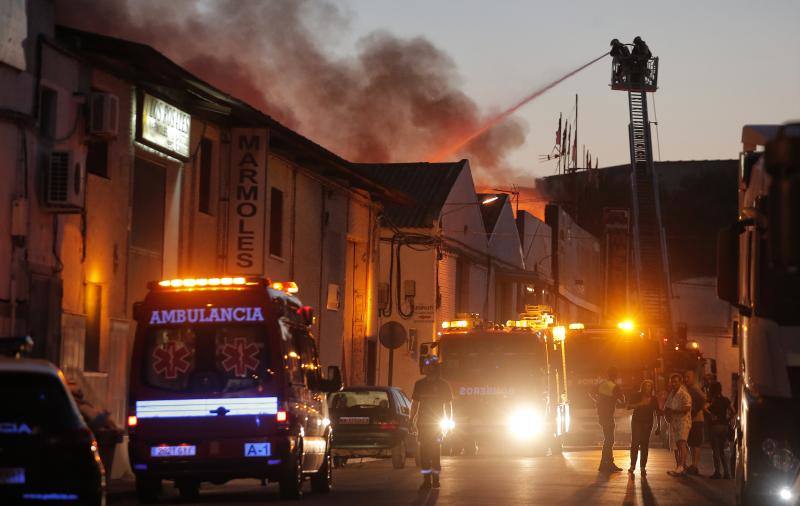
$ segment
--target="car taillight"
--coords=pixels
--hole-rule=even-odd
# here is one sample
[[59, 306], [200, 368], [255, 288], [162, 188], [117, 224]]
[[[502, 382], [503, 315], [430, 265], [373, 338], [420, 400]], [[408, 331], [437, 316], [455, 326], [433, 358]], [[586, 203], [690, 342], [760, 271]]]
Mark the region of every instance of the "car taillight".
[[138, 423], [138, 419], [136, 415], [129, 415], [127, 421], [128, 427], [133, 427], [137, 426]]
[[397, 424], [392, 422], [381, 422], [383, 423], [379, 423], [379, 428], [382, 430], [394, 430], [397, 428]]
[[287, 412], [281, 410], [276, 413], [276, 421], [280, 423], [284, 423], [287, 421], [288, 417]]

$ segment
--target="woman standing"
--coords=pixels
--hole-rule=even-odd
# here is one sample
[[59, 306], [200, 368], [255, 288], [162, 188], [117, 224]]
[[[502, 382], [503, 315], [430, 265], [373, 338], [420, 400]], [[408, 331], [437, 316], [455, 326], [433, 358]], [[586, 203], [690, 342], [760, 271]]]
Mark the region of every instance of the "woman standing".
[[673, 476], [684, 476], [686, 472], [686, 464], [688, 452], [687, 440], [691, 426], [691, 396], [682, 384], [683, 378], [680, 374], [675, 373], [670, 376], [670, 392], [665, 403], [665, 415], [669, 423], [671, 449], [675, 452], [676, 466], [675, 470], [668, 473]]
[[725, 457], [725, 448], [729, 432], [730, 422], [732, 418], [733, 412], [730, 400], [722, 395], [722, 388], [720, 382], [712, 382], [709, 387], [709, 402], [706, 408], [706, 412], [710, 419], [711, 445], [712, 445], [714, 466], [715, 470], [713, 475], [710, 476], [711, 479], [718, 479], [723, 477], [719, 471], [724, 471], [724, 479], [730, 479], [729, 461]]
[[655, 395], [653, 382], [650, 380], [644, 380], [641, 385], [638, 395], [635, 400], [635, 403], [628, 405], [628, 409], [633, 409], [633, 414], [631, 420], [631, 436], [630, 459], [630, 466], [628, 470], [630, 474], [634, 473], [639, 455], [641, 456], [640, 461], [641, 475], [645, 476], [649, 450], [649, 441], [653, 426], [655, 414], [659, 411], [658, 406], [658, 402]]

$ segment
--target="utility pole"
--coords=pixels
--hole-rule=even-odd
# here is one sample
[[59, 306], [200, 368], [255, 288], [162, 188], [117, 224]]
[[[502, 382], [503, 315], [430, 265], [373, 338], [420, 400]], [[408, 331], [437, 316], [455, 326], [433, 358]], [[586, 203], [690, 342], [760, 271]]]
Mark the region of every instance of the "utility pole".
[[[576, 92], [575, 99], [575, 109], [576, 113], [575, 120], [575, 134], [573, 146], [577, 149], [578, 143], [578, 95]], [[574, 158], [575, 160], [574, 165], [574, 169], [577, 170], [577, 153], [574, 153]]]

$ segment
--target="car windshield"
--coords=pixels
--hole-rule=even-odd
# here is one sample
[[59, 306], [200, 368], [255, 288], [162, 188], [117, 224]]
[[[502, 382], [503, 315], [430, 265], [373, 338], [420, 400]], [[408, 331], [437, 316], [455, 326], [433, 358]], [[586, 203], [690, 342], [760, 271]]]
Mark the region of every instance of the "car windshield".
[[0, 411], [0, 435], [50, 434], [80, 428], [83, 424], [61, 381], [52, 376], [42, 374], [15, 372], [1, 372], [0, 377], [0, 396], [3, 400], [3, 407]]
[[331, 396], [330, 404], [331, 410], [336, 411], [352, 409], [368, 409], [372, 408], [389, 409], [389, 399], [387, 391], [377, 390], [358, 390], [356, 391], [343, 391], [335, 393]]
[[528, 378], [542, 374], [546, 367], [545, 348], [534, 335], [490, 335], [462, 336], [441, 339], [440, 354], [442, 362], [442, 372], [446, 379], [465, 380], [480, 380], [484, 382], [503, 382], [520, 378]]
[[266, 331], [263, 327], [254, 325], [197, 325], [149, 329], [147, 336], [143, 369], [144, 382], [153, 387], [175, 391], [218, 393], [234, 392], [256, 387], [262, 379], [270, 376], [266, 373], [270, 366], [267, 345]]

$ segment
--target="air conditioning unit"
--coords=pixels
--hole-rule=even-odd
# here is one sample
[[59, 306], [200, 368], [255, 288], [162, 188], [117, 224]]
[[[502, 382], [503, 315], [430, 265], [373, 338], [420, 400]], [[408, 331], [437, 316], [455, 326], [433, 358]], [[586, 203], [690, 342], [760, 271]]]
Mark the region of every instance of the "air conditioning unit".
[[78, 212], [83, 208], [85, 187], [85, 170], [83, 161], [76, 154], [74, 150], [57, 150], [50, 152], [48, 160], [47, 158], [45, 193], [44, 198], [46, 207], [53, 212]]
[[89, 106], [89, 134], [100, 137], [115, 137], [118, 133], [119, 111], [118, 100], [118, 96], [108, 93], [92, 93], [90, 97]]

